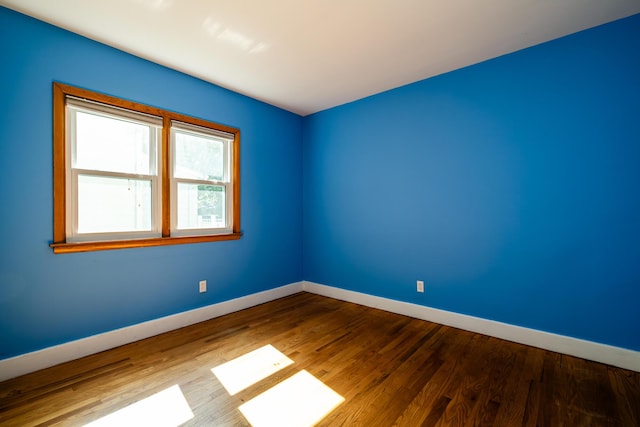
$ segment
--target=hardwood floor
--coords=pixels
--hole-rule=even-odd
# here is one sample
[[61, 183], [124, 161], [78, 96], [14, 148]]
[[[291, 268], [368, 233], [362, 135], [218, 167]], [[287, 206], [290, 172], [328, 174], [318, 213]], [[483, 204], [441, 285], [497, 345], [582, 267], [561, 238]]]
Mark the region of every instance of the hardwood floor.
[[[250, 424], [238, 407], [304, 370], [345, 399], [320, 421], [318, 425], [381, 426], [640, 426], [640, 374], [609, 366], [307, 293], [300, 293], [292, 296], [0, 383], [0, 426], [85, 425], [178, 384], [193, 417], [182, 425], [236, 426]], [[233, 396], [225, 389], [211, 369], [269, 344], [294, 362]], [[296, 396], [286, 395], [286, 410], [300, 409], [307, 414], [321, 400], [319, 396], [294, 404]], [[269, 403], [270, 412], [285, 416], [276, 403]]]

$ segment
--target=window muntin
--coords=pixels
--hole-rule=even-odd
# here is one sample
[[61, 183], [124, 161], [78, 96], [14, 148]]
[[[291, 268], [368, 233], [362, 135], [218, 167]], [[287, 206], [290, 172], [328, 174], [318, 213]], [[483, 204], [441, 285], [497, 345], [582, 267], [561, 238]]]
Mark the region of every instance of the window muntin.
[[[240, 228], [239, 130], [207, 121], [54, 82], [54, 147], [53, 151], [54, 197], [54, 239], [50, 245], [56, 253], [62, 253], [240, 239], [242, 235]], [[192, 212], [180, 215], [180, 210]]]

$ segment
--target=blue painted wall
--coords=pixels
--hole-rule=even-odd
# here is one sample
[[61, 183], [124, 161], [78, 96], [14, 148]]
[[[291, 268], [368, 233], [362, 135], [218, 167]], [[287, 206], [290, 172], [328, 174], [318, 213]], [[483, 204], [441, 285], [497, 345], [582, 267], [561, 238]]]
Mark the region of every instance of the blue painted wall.
[[[124, 53], [6, 9], [0, 9], [0, 359], [229, 299], [296, 282], [302, 279], [301, 242], [301, 117]], [[52, 238], [52, 84], [55, 80], [241, 128], [241, 197], [243, 237], [238, 241], [61, 255], [54, 255], [48, 245]], [[198, 282], [207, 279], [209, 292], [198, 294]]]
[[[303, 190], [304, 278], [310, 281], [617, 346], [640, 351], [640, 14], [635, 16], [306, 117], [303, 132]], [[415, 281], [426, 280], [426, 294], [416, 294]]]
[[[640, 103], [640, 15], [303, 118], [127, 54], [0, 7], [0, 359], [302, 280], [306, 280], [614, 345], [640, 350], [640, 316], [636, 307], [640, 296]], [[241, 128], [242, 140], [242, 226], [245, 236], [239, 241], [54, 256], [48, 245], [52, 237], [52, 199], [51, 82], [56, 80]], [[210, 292], [198, 294], [197, 281], [207, 278]], [[426, 294], [415, 293], [416, 279], [426, 280]]]

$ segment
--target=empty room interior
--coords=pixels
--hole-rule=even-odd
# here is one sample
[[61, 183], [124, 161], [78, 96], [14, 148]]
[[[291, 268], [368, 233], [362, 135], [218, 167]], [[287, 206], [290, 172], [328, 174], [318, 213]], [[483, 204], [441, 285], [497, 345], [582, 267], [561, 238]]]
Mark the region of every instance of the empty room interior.
[[0, 425], [161, 426], [197, 425], [298, 426], [316, 425], [393, 426], [640, 426], [640, 3], [635, 0], [491, 1], [290, 1], [146, 0], [78, 1], [0, 0], [0, 230]]

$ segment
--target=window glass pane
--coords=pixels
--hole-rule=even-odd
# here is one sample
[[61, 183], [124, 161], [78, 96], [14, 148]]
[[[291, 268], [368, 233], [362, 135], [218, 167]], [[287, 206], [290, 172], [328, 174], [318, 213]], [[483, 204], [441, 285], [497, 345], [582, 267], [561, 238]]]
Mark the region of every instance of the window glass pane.
[[178, 187], [177, 208], [178, 212], [177, 225], [178, 229], [219, 228], [224, 228], [226, 224], [226, 207], [225, 186], [178, 183]]
[[76, 111], [76, 151], [75, 164], [76, 168], [139, 174], [154, 174], [156, 171], [150, 171], [150, 148], [150, 138], [151, 126], [78, 111]]
[[152, 230], [152, 210], [151, 181], [147, 180], [79, 175], [78, 180], [78, 233], [116, 232], [147, 231]]
[[224, 181], [224, 144], [221, 140], [205, 135], [197, 135], [176, 130], [174, 140], [175, 160], [174, 175], [177, 178]]

